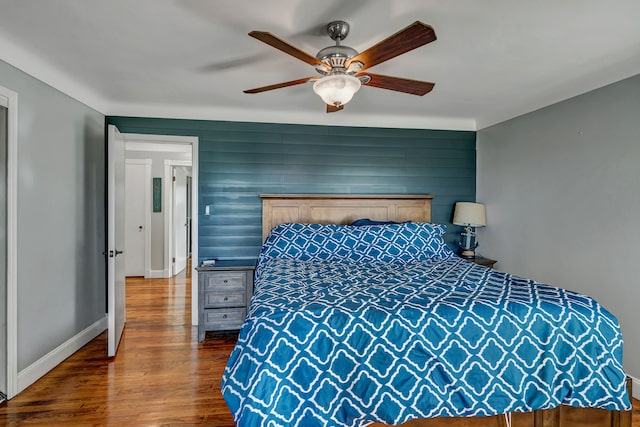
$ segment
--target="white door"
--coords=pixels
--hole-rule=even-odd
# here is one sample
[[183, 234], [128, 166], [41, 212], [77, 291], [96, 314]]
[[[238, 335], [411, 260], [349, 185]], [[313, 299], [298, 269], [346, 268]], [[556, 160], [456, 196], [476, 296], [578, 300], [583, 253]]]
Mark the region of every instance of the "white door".
[[127, 277], [132, 276], [145, 276], [145, 203], [146, 186], [152, 184], [146, 181], [147, 169], [147, 165], [143, 163], [131, 163], [128, 159], [126, 162], [125, 185], [125, 203], [126, 207], [125, 220], [125, 248], [124, 252], [125, 262], [125, 274]]
[[108, 357], [115, 356], [122, 334], [126, 320], [125, 311], [125, 278], [124, 259], [122, 255], [125, 243], [124, 231], [125, 215], [125, 168], [124, 139], [115, 126], [109, 124], [108, 131], [108, 154], [107, 177], [108, 181], [107, 200], [108, 209], [107, 216], [107, 247], [108, 265], [107, 270], [108, 302], [107, 306], [108, 312]]
[[178, 274], [186, 268], [188, 254], [187, 253], [187, 229], [188, 225], [187, 220], [187, 173], [183, 167], [174, 167], [173, 194], [173, 219], [174, 237], [173, 241], [174, 245], [174, 255], [175, 259], [173, 275]]

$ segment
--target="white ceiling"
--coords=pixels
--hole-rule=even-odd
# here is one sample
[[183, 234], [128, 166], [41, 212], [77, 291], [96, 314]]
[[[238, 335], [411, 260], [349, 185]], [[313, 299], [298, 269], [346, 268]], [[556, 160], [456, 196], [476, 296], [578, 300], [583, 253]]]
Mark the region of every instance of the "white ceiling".
[[[159, 117], [342, 125], [476, 130], [622, 79], [640, 73], [640, 0], [483, 0], [251, 0], [0, 0], [0, 58], [48, 83], [105, 114]], [[344, 44], [361, 51], [419, 19], [435, 28], [438, 40], [372, 68], [370, 72], [435, 82], [434, 91], [422, 97], [364, 86], [342, 112], [326, 114], [324, 105], [309, 83], [254, 95], [243, 94], [242, 90], [316, 75], [312, 67], [246, 35], [251, 30], [269, 31], [310, 54], [332, 44], [323, 27], [332, 20], [347, 20], [352, 29]]]

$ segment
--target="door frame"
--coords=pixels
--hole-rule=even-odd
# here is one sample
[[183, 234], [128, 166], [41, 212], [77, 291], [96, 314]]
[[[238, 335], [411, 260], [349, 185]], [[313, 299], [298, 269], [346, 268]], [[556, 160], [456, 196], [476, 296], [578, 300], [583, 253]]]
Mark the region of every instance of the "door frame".
[[17, 292], [17, 264], [18, 256], [17, 251], [18, 217], [17, 213], [18, 147], [18, 93], [0, 85], [0, 95], [7, 99], [8, 108], [7, 117], [7, 298], [6, 302], [7, 324], [7, 373], [7, 388], [6, 393], [9, 400], [18, 393], [17, 332], [18, 321]]
[[143, 228], [144, 238], [144, 277], [149, 279], [151, 268], [151, 229], [151, 191], [152, 159], [126, 159], [126, 139], [125, 137], [125, 165], [129, 164], [136, 165], [145, 165], [144, 189], [144, 213], [145, 211]]
[[[198, 199], [198, 150], [199, 138], [192, 136], [184, 136], [141, 134], [123, 133], [126, 142], [141, 142], [163, 144], [184, 144], [191, 145], [192, 189], [191, 193], [192, 197], [192, 231], [191, 235], [192, 243], [192, 264], [191, 268], [192, 282], [192, 311], [192, 325], [198, 325], [198, 285], [196, 268], [198, 260], [198, 212], [199, 208]], [[169, 182], [167, 176], [167, 167], [165, 164], [164, 178], [163, 203], [163, 208], [167, 213], [167, 196], [166, 189], [171, 186], [166, 184]], [[170, 272], [170, 264], [166, 264], [168, 258], [168, 254], [165, 258], [164, 272]], [[165, 245], [164, 250], [166, 255], [171, 252], [168, 249], [168, 240], [165, 233]], [[167, 215], [165, 215], [165, 221], [164, 232], [167, 233]]]
[[[166, 184], [164, 198], [165, 212], [168, 214], [164, 216], [165, 250], [165, 265], [168, 266], [169, 277], [174, 276], [174, 264], [172, 261], [175, 249], [174, 244], [174, 226], [173, 222], [174, 218], [173, 170], [177, 166], [182, 166], [191, 167], [193, 176], [193, 161], [175, 160], [164, 160], [164, 175]], [[194, 207], [192, 203], [192, 215], [194, 211]], [[192, 254], [192, 260], [194, 258]]]

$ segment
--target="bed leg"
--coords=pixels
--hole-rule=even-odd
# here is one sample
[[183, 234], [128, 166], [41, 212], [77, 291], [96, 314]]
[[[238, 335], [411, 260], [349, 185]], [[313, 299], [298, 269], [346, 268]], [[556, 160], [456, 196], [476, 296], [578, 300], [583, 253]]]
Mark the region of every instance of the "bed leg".
[[560, 407], [544, 410], [538, 410], [534, 411], [534, 422], [533, 427], [560, 427]]

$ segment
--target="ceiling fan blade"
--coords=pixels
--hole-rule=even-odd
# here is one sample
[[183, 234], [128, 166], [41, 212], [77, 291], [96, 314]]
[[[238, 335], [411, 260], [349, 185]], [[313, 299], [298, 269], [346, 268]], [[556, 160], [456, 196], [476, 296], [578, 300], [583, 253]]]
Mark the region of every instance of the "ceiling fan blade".
[[365, 72], [357, 75], [358, 76], [368, 76], [372, 79], [363, 85], [369, 86], [401, 92], [415, 95], [422, 96], [431, 91], [435, 85], [434, 83], [382, 75]]
[[344, 109], [344, 105], [342, 104], [338, 106], [327, 104], [326, 112], [329, 113], [331, 113], [339, 111]]
[[250, 94], [254, 94], [272, 90], [287, 87], [306, 83], [306, 82], [317, 79], [317, 77], [308, 77], [304, 78], [291, 81], [279, 83], [271, 85], [256, 88], [242, 91], [245, 93]]
[[363, 63], [365, 68], [369, 68], [421, 46], [436, 40], [434, 28], [419, 21], [417, 21], [373, 46], [351, 59], [349, 64], [357, 61]]
[[297, 48], [276, 36], [268, 32], [258, 31], [251, 31], [248, 35], [288, 54], [295, 57], [312, 66], [321, 65], [326, 65], [313, 56]]

